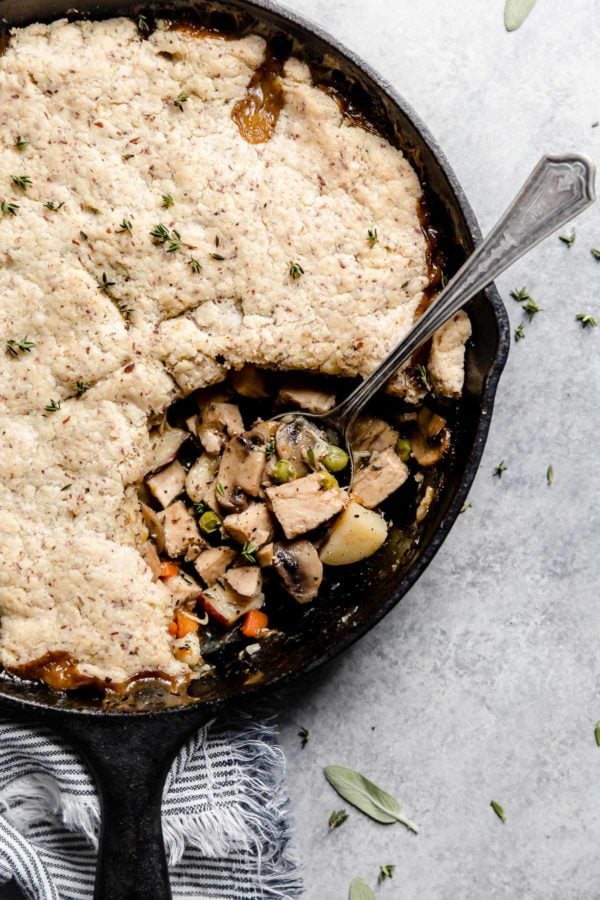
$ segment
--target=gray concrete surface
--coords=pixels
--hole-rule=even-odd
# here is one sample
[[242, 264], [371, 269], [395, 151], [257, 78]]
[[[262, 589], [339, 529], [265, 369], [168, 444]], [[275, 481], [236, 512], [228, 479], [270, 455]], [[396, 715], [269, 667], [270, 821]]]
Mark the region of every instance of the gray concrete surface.
[[[289, 784], [296, 816], [298, 846], [305, 865], [306, 900], [345, 900], [350, 880], [359, 874], [374, 885], [380, 864], [396, 864], [395, 877], [378, 891], [382, 900], [595, 900], [600, 897], [600, 750], [594, 744], [594, 725], [600, 718], [598, 653], [600, 636], [599, 589], [600, 463], [596, 442], [599, 431], [600, 329], [584, 332], [573, 317], [580, 311], [600, 314], [600, 265], [588, 252], [600, 243], [600, 206], [580, 218], [571, 250], [552, 237], [498, 282], [515, 328], [522, 316], [508, 292], [525, 284], [544, 309], [526, 329], [526, 338], [514, 347], [500, 387], [490, 438], [470, 502], [431, 567], [397, 609], [344, 657], [296, 689], [282, 705], [282, 739], [289, 761]], [[575, 149], [600, 157], [600, 108], [597, 0], [566, 5], [560, 0], [541, 0], [521, 31], [508, 35], [502, 26], [502, 0], [288, 0], [288, 5], [314, 18], [375, 66], [405, 95], [435, 133], [463, 184], [485, 231], [493, 222], [543, 152]], [[343, 827], [327, 835], [328, 814], [344, 805], [324, 782], [322, 767], [333, 762], [355, 767], [395, 793], [423, 831], [416, 837], [399, 826], [380, 827], [353, 811]], [[508, 820], [502, 825], [489, 807], [492, 797], [504, 805]], [[310, 730], [310, 743], [302, 751], [296, 733], [302, 725]], [[500, 480], [491, 475], [500, 459], [509, 467]], [[554, 467], [555, 484], [546, 486], [547, 465]]]
[[[430, 568], [396, 610], [350, 652], [290, 697], [282, 724], [308, 900], [345, 900], [350, 880], [359, 874], [374, 885], [380, 863], [396, 863], [396, 875], [380, 889], [381, 900], [595, 900], [600, 897], [600, 751], [594, 743], [594, 725], [600, 718], [598, 679], [600, 562], [598, 555], [600, 471], [596, 442], [599, 431], [600, 328], [585, 333], [573, 317], [580, 311], [600, 313], [600, 267], [589, 251], [600, 244], [600, 207], [595, 207], [576, 222], [577, 239], [570, 249], [552, 237], [498, 282], [514, 327], [522, 320], [518, 304], [508, 296], [512, 287], [526, 285], [544, 309], [526, 329], [526, 338], [514, 346], [498, 394], [489, 442], [465, 511]], [[600, 108], [597, 3], [587, 0], [567, 6], [557, 0], [541, 0], [521, 30], [507, 35], [502, 22], [503, 0], [370, 0], [288, 0], [288, 4], [314, 18], [380, 70], [420, 113], [442, 145], [486, 231], [543, 152], [574, 149], [600, 158]], [[322, 767], [333, 762], [355, 767], [395, 793], [423, 831], [416, 837], [399, 826], [379, 826], [354, 812], [341, 828], [327, 836], [328, 813], [344, 805], [322, 779]], [[503, 825], [489, 807], [492, 797], [504, 805], [508, 819]], [[301, 752], [296, 732], [301, 725], [311, 730], [310, 744]], [[509, 467], [500, 480], [491, 473], [502, 459]], [[547, 465], [554, 467], [555, 484], [546, 486]]]

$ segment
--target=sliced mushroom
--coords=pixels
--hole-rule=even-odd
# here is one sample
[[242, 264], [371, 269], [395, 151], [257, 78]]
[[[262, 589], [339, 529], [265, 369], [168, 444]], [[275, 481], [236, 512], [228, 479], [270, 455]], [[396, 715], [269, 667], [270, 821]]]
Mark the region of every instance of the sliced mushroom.
[[236, 593], [248, 598], [253, 597], [262, 590], [262, 576], [259, 566], [249, 565], [247, 566], [239, 566], [231, 568], [225, 573], [224, 580]]
[[259, 496], [261, 489], [261, 482], [266, 462], [265, 437], [259, 427], [232, 438], [227, 445], [221, 459], [217, 481], [220, 486], [217, 499], [219, 504], [223, 509], [231, 511], [241, 511], [247, 506], [248, 500], [246, 495]]
[[216, 504], [216, 497], [215, 493], [216, 483], [215, 477], [218, 469], [218, 460], [206, 453], [202, 453], [195, 461], [187, 474], [185, 482], [185, 491], [193, 503], [205, 503], [214, 509]]
[[315, 414], [326, 413], [335, 406], [336, 398], [334, 393], [325, 391], [310, 385], [292, 381], [280, 388], [276, 401], [277, 406], [291, 407], [295, 409], [301, 409]]
[[411, 445], [413, 455], [419, 464], [424, 467], [432, 466], [438, 463], [447, 451], [450, 445], [450, 432], [444, 419], [430, 410], [424, 408], [419, 412], [418, 421], [418, 428], [414, 429], [411, 435]]
[[196, 557], [203, 548], [207, 546], [198, 529], [195, 517], [180, 499], [172, 504], [159, 515], [162, 523], [164, 536], [164, 550], [169, 557], [174, 558], [186, 555], [187, 559]]
[[231, 626], [248, 611], [260, 608], [264, 602], [264, 596], [261, 592], [251, 598], [243, 597], [227, 585], [217, 581], [213, 586], [203, 591], [201, 595], [201, 601], [206, 612], [223, 625], [227, 627]]
[[150, 478], [146, 482], [147, 486], [151, 493], [161, 504], [165, 508], [180, 494], [183, 492], [186, 478], [186, 471], [177, 459], [175, 461]]
[[159, 553], [164, 551], [164, 532], [161, 518], [158, 513], [144, 503], [140, 503], [141, 510], [151, 538], [154, 542]]
[[317, 594], [323, 579], [323, 566], [314, 545], [307, 540], [302, 539], [297, 541], [287, 542], [279, 542], [274, 545], [273, 562], [274, 567], [281, 580], [286, 591], [299, 603], [306, 603], [312, 600]]
[[154, 542], [147, 540], [140, 549], [140, 554], [150, 569], [154, 580], [158, 579], [161, 573], [161, 564]]
[[354, 451], [382, 451], [395, 446], [398, 436], [398, 432], [382, 419], [369, 415], [359, 416], [353, 426], [351, 433], [351, 443]]
[[151, 461], [149, 467], [149, 471], [154, 471], [162, 468], [175, 460], [182, 445], [189, 436], [184, 430], [175, 428], [166, 427], [162, 432], [158, 429], [151, 433]]
[[364, 506], [371, 509], [377, 506], [404, 483], [408, 477], [409, 472], [407, 467], [393, 449], [389, 448], [381, 452], [372, 453], [369, 463], [357, 472], [352, 483], [352, 493], [360, 502]]
[[273, 538], [273, 522], [269, 511], [264, 503], [251, 503], [245, 511], [227, 516], [223, 521], [223, 526], [233, 539], [241, 544], [249, 542], [254, 544], [258, 549]]
[[230, 372], [230, 381], [235, 391], [240, 395], [244, 397], [258, 399], [267, 398], [270, 394], [268, 381], [265, 373], [251, 365], [246, 365], [242, 369]]
[[309, 531], [328, 521], [343, 509], [347, 502], [347, 496], [338, 486], [328, 487], [326, 476], [320, 473], [315, 473], [276, 487], [268, 487], [266, 491], [274, 512], [287, 538], [291, 539]]
[[194, 561], [194, 566], [198, 573], [209, 587], [213, 585], [216, 581], [224, 575], [228, 567], [233, 561], [236, 555], [235, 551], [229, 547], [224, 546], [222, 547], [212, 547], [203, 551]]
[[294, 466], [297, 478], [301, 478], [311, 471], [306, 461], [315, 450], [315, 445], [322, 444], [326, 453], [326, 445], [320, 433], [307, 421], [300, 417], [294, 417], [291, 422], [283, 421], [278, 427], [275, 434], [275, 442], [277, 455], [281, 459], [289, 460]]

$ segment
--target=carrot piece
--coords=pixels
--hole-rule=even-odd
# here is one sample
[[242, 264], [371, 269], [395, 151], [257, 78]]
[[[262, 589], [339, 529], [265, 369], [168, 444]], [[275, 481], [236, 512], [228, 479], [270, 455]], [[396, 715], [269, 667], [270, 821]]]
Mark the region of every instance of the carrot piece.
[[176, 623], [177, 622], [171, 622], [168, 627], [168, 631], [171, 636], [177, 636], [178, 631], [178, 627]]
[[160, 573], [159, 577], [165, 579], [173, 577], [179, 573], [179, 566], [173, 562], [165, 561], [161, 561], [161, 566]]
[[176, 611], [177, 633], [177, 637], [182, 638], [191, 633], [196, 633], [199, 629], [199, 623], [194, 619], [187, 615], [182, 611], [178, 610]]
[[242, 627], [242, 633], [248, 638], [256, 637], [261, 630], [267, 627], [269, 622], [268, 617], [265, 613], [259, 610], [251, 610], [245, 615]]

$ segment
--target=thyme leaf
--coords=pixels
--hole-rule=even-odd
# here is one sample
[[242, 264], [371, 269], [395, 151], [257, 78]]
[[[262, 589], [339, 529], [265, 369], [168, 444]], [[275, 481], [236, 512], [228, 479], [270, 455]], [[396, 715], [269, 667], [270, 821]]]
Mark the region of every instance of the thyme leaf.
[[116, 285], [116, 282], [112, 281], [109, 281], [107, 274], [104, 271], [102, 274], [102, 281], [98, 282], [98, 286], [104, 293], [108, 294], [110, 293], [110, 289]]
[[174, 105], [181, 111], [184, 112], [184, 104], [189, 101], [189, 96], [184, 93], [180, 93], [177, 98], [173, 100]]
[[549, 464], [546, 475], [547, 485], [550, 486], [553, 484], [554, 479], [554, 475], [553, 466]]
[[508, 468], [505, 464], [503, 460], [493, 469], [493, 476], [500, 478], [502, 477], [503, 472], [505, 472]]
[[305, 727], [301, 727], [298, 732], [298, 736], [301, 740], [301, 749], [304, 749], [309, 741], [310, 735], [309, 731]]
[[43, 204], [45, 208], [51, 211], [57, 211], [61, 209], [65, 205], [64, 201], [59, 203], [55, 201], [47, 201]]
[[378, 878], [378, 884], [380, 884], [387, 879], [392, 879], [395, 867], [395, 864], [388, 864], [386, 865], [381, 865]]
[[600, 249], [594, 248], [592, 248], [590, 252], [595, 259], [600, 261]]
[[559, 240], [565, 244], [569, 249], [574, 242], [576, 238], [576, 234], [574, 228], [569, 235], [559, 235]]
[[45, 411], [50, 412], [55, 412], [61, 409], [61, 400], [57, 401], [52, 398], [49, 403], [44, 407]]
[[18, 204], [8, 201], [2, 200], [0, 203], [0, 211], [3, 216], [10, 214], [11, 215], [16, 215], [19, 208]]
[[517, 342], [525, 338], [525, 332], [523, 324], [519, 324], [515, 330], [514, 335], [515, 341]]
[[197, 259], [193, 258], [189, 260], [191, 269], [194, 274], [200, 274], [202, 271], [202, 265]]
[[132, 221], [125, 219], [123, 219], [119, 226], [116, 233], [122, 233], [126, 232], [131, 234], [132, 230]]
[[225, 495], [225, 490], [224, 486], [221, 482], [217, 482], [216, 488], [216, 492], [219, 496], [224, 497]]
[[583, 328], [592, 327], [596, 327], [597, 323], [596, 319], [590, 314], [582, 313], [578, 313], [575, 317], [576, 320], [580, 322]]
[[165, 208], [169, 208], [174, 205], [175, 201], [171, 194], [162, 194], [162, 206]]
[[15, 142], [15, 148], [20, 151], [24, 150], [28, 146], [30, 142], [24, 138], [20, 136], [18, 136]]
[[213, 252], [212, 251], [209, 255], [211, 259], [218, 261], [224, 261], [226, 257], [219, 253]]
[[600, 747], [600, 722], [598, 722], [595, 727], [594, 732], [595, 740], [598, 747]]
[[542, 308], [538, 306], [537, 302], [532, 298], [534, 297], [529, 297], [522, 307], [524, 311], [529, 317], [531, 319], [538, 313], [542, 311]]
[[75, 386], [75, 390], [78, 396], [83, 395], [91, 386], [90, 384], [85, 382], [82, 380], [78, 380]]
[[490, 805], [498, 817], [502, 822], [506, 822], [506, 815], [504, 809], [497, 801], [493, 800], [490, 803]]
[[25, 192], [32, 183], [31, 177], [24, 175], [20, 176], [10, 175], [11, 179], [13, 183]]
[[431, 392], [431, 384], [429, 380], [426, 365], [421, 364], [416, 367], [417, 376], [423, 386], [427, 392]]
[[14, 356], [18, 356], [19, 352], [24, 353], [28, 353], [36, 347], [36, 343], [29, 340], [27, 336], [19, 341], [12, 339], [7, 341], [6, 348], [9, 353]]
[[291, 261], [289, 265], [289, 272], [290, 276], [293, 280], [297, 280], [304, 274], [304, 270], [300, 264], [296, 262]]
[[373, 248], [379, 241], [377, 229], [376, 226], [372, 228], [368, 229], [368, 242], [370, 247]]
[[257, 545], [250, 541], [249, 542], [245, 542], [242, 548], [241, 555], [248, 563], [252, 564], [256, 564], [256, 553], [258, 549]]
[[341, 826], [348, 818], [348, 813], [343, 809], [341, 810], [333, 811], [330, 816], [328, 822], [329, 832]]

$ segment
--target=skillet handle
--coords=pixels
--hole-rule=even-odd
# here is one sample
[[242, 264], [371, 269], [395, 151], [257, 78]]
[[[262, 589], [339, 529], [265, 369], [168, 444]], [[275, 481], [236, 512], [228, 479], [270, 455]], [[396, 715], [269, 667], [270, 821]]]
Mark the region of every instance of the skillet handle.
[[202, 723], [196, 716], [184, 722], [174, 716], [112, 716], [108, 721], [95, 716], [72, 720], [67, 727], [61, 721], [61, 731], [81, 754], [93, 774], [99, 794], [102, 817], [94, 896], [94, 900], [172, 900], [161, 823], [161, 807], [164, 784], [171, 763], [187, 736]]

